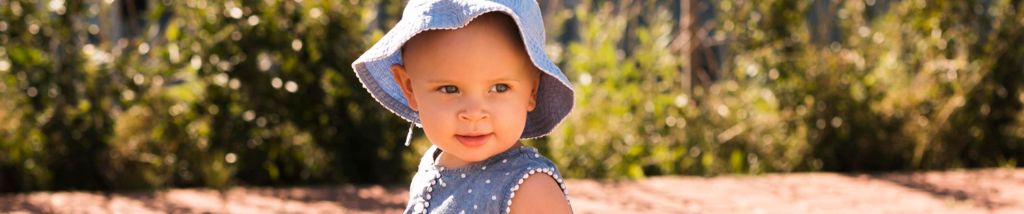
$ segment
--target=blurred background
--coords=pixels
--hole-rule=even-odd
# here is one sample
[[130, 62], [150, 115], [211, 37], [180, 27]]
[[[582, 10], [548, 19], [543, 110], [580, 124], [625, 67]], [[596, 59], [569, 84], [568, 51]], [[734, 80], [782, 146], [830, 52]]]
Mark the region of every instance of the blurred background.
[[[1024, 155], [1024, 40], [1024, 6], [1022, 1], [828, 0], [539, 0], [547, 30], [547, 53], [573, 82], [578, 98], [575, 112], [548, 137], [526, 141], [555, 162], [566, 178], [633, 179], [663, 175], [716, 175], [828, 171], [833, 172], [905, 171], [1003, 167], [1013, 168]], [[384, 109], [361, 86], [350, 64], [401, 19], [404, 0], [0, 0], [0, 192], [79, 190], [145, 190], [183, 187], [280, 186], [359, 184], [407, 185], [419, 158], [430, 143], [418, 129], [412, 147], [402, 146], [409, 123]]]

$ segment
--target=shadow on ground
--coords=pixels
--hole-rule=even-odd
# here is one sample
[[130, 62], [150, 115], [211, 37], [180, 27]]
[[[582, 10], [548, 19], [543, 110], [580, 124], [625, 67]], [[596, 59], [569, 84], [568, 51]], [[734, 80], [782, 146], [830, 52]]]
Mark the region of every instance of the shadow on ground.
[[978, 207], [988, 210], [997, 210], [1015, 206], [1020, 206], [1019, 202], [1012, 198], [1005, 198], [1014, 195], [1020, 195], [1022, 190], [1020, 183], [1024, 182], [1024, 174], [1018, 170], [979, 170], [968, 173], [960, 172], [925, 172], [903, 173], [890, 173], [870, 175], [873, 179], [889, 181], [904, 187], [928, 193], [938, 199], [945, 200], [952, 200], [970, 203]]
[[48, 193], [44, 192], [23, 194], [4, 195], [0, 196], [0, 212], [5, 213], [363, 213], [402, 212], [408, 199], [408, 193], [402, 188], [386, 188], [378, 186], [345, 186], [341, 187], [263, 188], [258, 187], [242, 188], [233, 188], [223, 191], [203, 189], [175, 189], [163, 191], [106, 193], [102, 192], [66, 192]]

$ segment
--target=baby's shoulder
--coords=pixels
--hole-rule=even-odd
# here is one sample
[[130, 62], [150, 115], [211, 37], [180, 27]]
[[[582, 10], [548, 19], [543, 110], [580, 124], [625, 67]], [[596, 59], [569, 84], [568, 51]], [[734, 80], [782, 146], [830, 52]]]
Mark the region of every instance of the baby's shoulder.
[[[559, 171], [553, 162], [538, 153], [534, 147], [524, 147], [522, 153], [497, 160], [492, 164], [495, 170], [487, 174], [491, 174], [484, 177], [496, 177], [500, 186], [504, 187], [499, 190], [504, 194], [501, 198], [503, 202], [501, 211], [507, 213], [514, 208], [520, 212], [531, 210], [520, 205], [528, 205], [532, 208], [547, 207], [550, 206], [533, 206], [538, 204], [536, 199], [544, 199], [540, 202], [559, 202], [553, 199], [564, 197], [565, 201], [559, 203], [568, 207], [568, 194]], [[516, 197], [517, 193], [521, 197]]]

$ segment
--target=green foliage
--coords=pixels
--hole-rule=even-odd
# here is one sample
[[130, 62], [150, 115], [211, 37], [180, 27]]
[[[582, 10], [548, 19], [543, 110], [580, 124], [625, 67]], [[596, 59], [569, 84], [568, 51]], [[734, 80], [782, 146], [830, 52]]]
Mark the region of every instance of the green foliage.
[[[679, 6], [659, 1], [627, 1], [595, 7], [588, 1], [552, 20], [580, 20], [580, 39], [553, 51], [576, 86], [578, 108], [549, 140], [540, 142], [568, 177], [636, 178], [652, 175], [786, 172], [797, 171], [848, 171], [950, 169], [968, 167], [1014, 166], [1024, 155], [1024, 111], [1024, 51], [1018, 47], [1024, 45], [1024, 7], [1020, 1], [969, 1], [947, 2], [921, 1], [845, 1], [827, 2], [766, 0], [762, 1], [715, 1], [711, 8], [716, 14], [705, 33], [697, 32], [702, 47], [722, 46], [725, 57], [715, 75], [696, 70], [692, 80], [678, 69], [689, 65], [688, 55], [667, 48], [682, 30], [666, 9]], [[687, 79], [695, 82], [692, 89], [685, 87]], [[711, 81], [695, 81], [712, 76], [718, 76]]]
[[211, 1], [199, 0], [150, 2], [149, 14], [137, 14], [118, 24], [117, 16], [105, 16], [118, 10], [122, 1], [68, 1], [63, 4], [36, 0], [3, 2], [2, 17], [0, 67], [0, 93], [0, 191], [18, 191], [68, 189], [128, 189], [179, 186], [282, 185], [328, 183], [398, 183], [409, 179], [408, 149], [401, 145], [407, 123], [390, 114], [365, 93], [349, 65], [369, 44], [370, 36], [362, 17], [384, 2], [330, 1]]

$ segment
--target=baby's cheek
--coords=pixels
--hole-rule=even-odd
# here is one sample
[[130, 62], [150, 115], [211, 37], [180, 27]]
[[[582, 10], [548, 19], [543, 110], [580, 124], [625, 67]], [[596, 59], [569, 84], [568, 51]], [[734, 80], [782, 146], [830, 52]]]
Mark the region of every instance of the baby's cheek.
[[498, 120], [494, 122], [496, 127], [503, 133], [503, 139], [508, 138], [514, 141], [520, 137], [524, 129], [528, 112], [526, 110], [523, 105], [513, 104], [508, 104], [498, 110], [500, 117], [496, 117]]
[[423, 127], [423, 129], [429, 139], [436, 142], [442, 140], [446, 137], [450, 137], [454, 132], [455, 122], [454, 113], [445, 111], [448, 111], [443, 107], [438, 107], [443, 105], [436, 103], [432, 103], [428, 105], [420, 105], [422, 106], [419, 112], [420, 121]]

